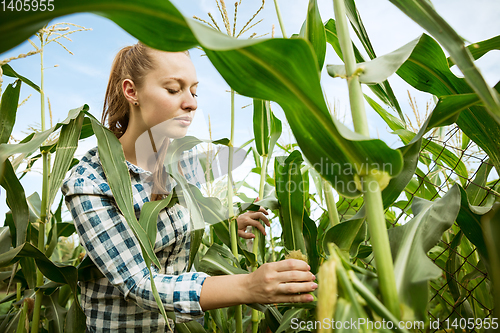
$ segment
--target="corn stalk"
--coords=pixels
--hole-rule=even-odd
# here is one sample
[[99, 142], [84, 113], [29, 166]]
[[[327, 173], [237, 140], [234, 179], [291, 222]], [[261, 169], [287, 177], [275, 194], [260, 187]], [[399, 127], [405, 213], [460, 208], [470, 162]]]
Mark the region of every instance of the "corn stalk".
[[[384, 303], [391, 312], [396, 318], [400, 316], [398, 297], [396, 287], [393, 263], [387, 231], [380, 187], [378, 181], [373, 173], [369, 173], [361, 176], [361, 185], [367, 212], [367, 221], [376, 262], [379, 283]], [[358, 74], [356, 71], [356, 62], [347, 24], [345, 5], [344, 0], [333, 0], [339, 40], [344, 58], [351, 110], [355, 132], [369, 137], [368, 123], [364, 107], [364, 101]]]
[[277, 16], [279, 22], [280, 28], [282, 32], [283, 38], [287, 38], [287, 37], [284, 26], [282, 19], [280, 10], [278, 2], [278, 0], [274, 0], [275, 7]]
[[[233, 163], [234, 141], [234, 115], [235, 91], [231, 88], [231, 130], [230, 141], [228, 145], [229, 149], [228, 168], [228, 180], [227, 199], [229, 215], [229, 222], [231, 242], [231, 249], [234, 256], [238, 259], [238, 247], [237, 230], [238, 228], [236, 219], [234, 215], [234, 211], [232, 203], [233, 201], [233, 188], [232, 169]], [[242, 322], [242, 305], [237, 305], [235, 310], [236, 328], [236, 333], [243, 333]]]
[[[38, 222], [38, 248], [43, 254], [45, 251], [45, 225], [47, 214], [49, 171], [49, 161], [48, 156], [49, 152], [45, 151], [42, 151], [43, 172], [42, 191], [42, 198], [40, 214], [40, 219]], [[44, 45], [43, 34], [40, 34], [40, 55], [41, 77], [40, 89], [41, 107], [41, 132], [45, 131], [45, 105], [44, 82], [44, 68], [43, 59]], [[32, 333], [38, 333], [40, 324], [41, 303], [43, 298], [43, 289], [38, 289], [35, 296], [35, 303], [32, 322]], [[44, 278], [37, 266], [37, 277], [36, 284], [38, 288], [44, 285]]]

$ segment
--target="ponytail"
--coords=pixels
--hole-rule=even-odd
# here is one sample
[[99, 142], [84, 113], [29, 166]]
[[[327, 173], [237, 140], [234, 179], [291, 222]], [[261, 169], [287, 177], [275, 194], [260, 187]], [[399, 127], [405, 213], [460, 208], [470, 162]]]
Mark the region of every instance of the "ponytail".
[[105, 96], [101, 123], [104, 125], [107, 121], [109, 129], [119, 138], [124, 134], [127, 128], [129, 120], [129, 103], [123, 94], [122, 87], [123, 80], [128, 79], [132, 80], [136, 86], [140, 86], [143, 82], [144, 77], [153, 67], [153, 61], [148, 51], [148, 47], [139, 41], [138, 43], [132, 46], [127, 46], [121, 49], [115, 57], [112, 66]]
[[[155, 67], [151, 55], [151, 49], [139, 41], [138, 43], [132, 46], [127, 46], [121, 49], [117, 54], [113, 62], [107, 87], [104, 101], [102, 118], [101, 122], [104, 126], [107, 120], [107, 126], [115, 135], [118, 139], [124, 134], [128, 127], [130, 107], [129, 102], [125, 97], [123, 93], [122, 86], [123, 80], [128, 79], [132, 80], [137, 87], [141, 86], [147, 73]], [[156, 157], [156, 162], [153, 174], [153, 185], [151, 201], [161, 200], [165, 197], [165, 193], [168, 193], [165, 187], [168, 175], [163, 168], [163, 164], [167, 151], [169, 145], [170, 139], [167, 137], [157, 153], [154, 141], [151, 141], [154, 152]], [[179, 161], [178, 168], [182, 175]], [[149, 132], [151, 140], [152, 140], [151, 132]], [[189, 52], [185, 52], [189, 57]]]

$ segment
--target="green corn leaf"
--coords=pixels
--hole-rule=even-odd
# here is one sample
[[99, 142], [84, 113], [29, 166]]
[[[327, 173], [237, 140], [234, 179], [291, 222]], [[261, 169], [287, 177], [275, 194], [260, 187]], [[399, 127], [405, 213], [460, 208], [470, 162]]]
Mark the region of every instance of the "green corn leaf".
[[[474, 60], [476, 60], [480, 58], [487, 53], [492, 50], [500, 50], [500, 36], [496, 36], [489, 39], [466, 46]], [[447, 57], [449, 67], [455, 65], [451, 57]]]
[[276, 192], [280, 205], [280, 220], [283, 232], [282, 236], [285, 246], [288, 250], [300, 250], [304, 255], [306, 253], [303, 235], [303, 222], [305, 214], [304, 204], [304, 196], [300, 166], [303, 161], [300, 151], [296, 150], [287, 157], [277, 156], [275, 160], [275, 170]]
[[307, 15], [306, 19], [302, 26], [300, 33], [300, 37], [304, 38], [310, 42], [315, 52], [317, 59], [319, 71], [321, 71], [323, 67], [325, 59], [326, 53], [326, 36], [324, 24], [323, 24], [317, 2], [317, 0], [309, 0]]
[[484, 238], [484, 232], [481, 223], [481, 217], [492, 209], [492, 206], [486, 207], [472, 205], [469, 200], [467, 192], [460, 186], [461, 196], [461, 208], [456, 221], [462, 231], [469, 241], [476, 247], [479, 254], [488, 264], [489, 260], [489, 256]]
[[373, 110], [377, 112], [390, 128], [394, 131], [400, 129], [405, 129], [406, 127], [404, 123], [399, 119], [395, 117], [388, 112], [381, 106], [371, 98], [368, 95], [364, 94], [365, 99], [372, 108]]
[[9, 64], [5, 64], [0, 67], [2, 67], [3, 75], [5, 75], [11, 77], [15, 77], [19, 79], [23, 82], [30, 86], [37, 91], [40, 92], [40, 90], [39, 86], [34, 83], [30, 80], [25, 77], [20, 75], [12, 69], [12, 68]]
[[[307, 158], [319, 172], [322, 164], [357, 166], [368, 164], [370, 169], [383, 165], [390, 166], [390, 176], [396, 176], [402, 168], [402, 158], [399, 152], [391, 149], [381, 140], [368, 138], [355, 133], [336, 120], [331, 118], [323, 94], [317, 73], [317, 60], [309, 43], [301, 39], [235, 40], [191, 19], [185, 19], [170, 2], [147, 0], [140, 3], [128, 1], [108, 0], [89, 0], [84, 3], [71, 1], [58, 3], [53, 12], [39, 12], [11, 13], [0, 20], [0, 44], [2, 50], [8, 49], [21, 42], [30, 36], [49, 19], [74, 12], [90, 11], [95, 12], [112, 20], [147, 45], [164, 50], [181, 51], [200, 44], [213, 64], [233, 89], [242, 95], [265, 100], [273, 100], [281, 105], [299, 145], [305, 147], [304, 151]], [[333, 173], [324, 175], [341, 194], [355, 197], [361, 193], [353, 186], [347, 186], [348, 182], [353, 184], [355, 174], [347, 174], [338, 168]], [[113, 4], [119, 4], [120, 10], [114, 9]], [[176, 31], [176, 34], [166, 34], [165, 31]], [[315, 135], [311, 135], [311, 128], [315, 128]]]
[[19, 99], [21, 84], [21, 80], [16, 80], [14, 84], [9, 84], [3, 93], [1, 97], [0, 110], [0, 143], [6, 143], [9, 141], [12, 130], [15, 122]]
[[[491, 272], [491, 279], [493, 283], [493, 300], [498, 300], [500, 296], [500, 247], [498, 243], [498, 240], [500, 236], [500, 227], [499, 223], [500, 219], [500, 202], [497, 201], [493, 206], [491, 210], [481, 218], [481, 224], [483, 227], [483, 236], [484, 236], [487, 249], [490, 254], [491, 261], [489, 263], [489, 272]], [[498, 307], [495, 307], [494, 311], [496, 318], [500, 313]]]
[[411, 221], [402, 226], [394, 228], [388, 230], [394, 261], [394, 270], [399, 298], [402, 302], [410, 306], [415, 312], [416, 318], [423, 320], [426, 315], [426, 309], [428, 301], [428, 280], [441, 276], [441, 271], [427, 256], [427, 252], [440, 240], [443, 233], [452, 226], [460, 210], [460, 191], [458, 185], [454, 185], [443, 197], [434, 201], [429, 201], [416, 197], [413, 202], [412, 209], [414, 216]]
[[14, 154], [20, 153], [24, 153], [28, 155], [40, 147], [42, 144], [49, 136], [51, 134], [62, 126], [69, 123], [72, 120], [79, 116], [81, 111], [85, 111], [88, 110], [88, 105], [85, 105], [79, 108], [74, 109], [70, 110], [66, 119], [58, 123], [53, 127], [42, 132], [33, 133], [29, 135], [23, 140], [17, 144], [8, 144], [4, 143], [0, 144], [0, 175], [2, 175], [4, 167], [5, 162], [8, 157]]
[[157, 225], [158, 215], [160, 211], [167, 207], [171, 207], [177, 202], [172, 202], [173, 191], [166, 198], [158, 201], [148, 202], [143, 205], [140, 216], [139, 221], [139, 225], [145, 230], [150, 243], [154, 246], [156, 240], [157, 232]]
[[[148, 268], [151, 277], [152, 274], [151, 267], [151, 263], [154, 263], [159, 269], [161, 266], [154, 252], [154, 245], [156, 234], [152, 241], [147, 232], [137, 220], [132, 203], [132, 186], [121, 143], [111, 131], [104, 127], [96, 120], [92, 117], [92, 127], [98, 141], [98, 146], [99, 156], [107, 179], [115, 200], [119, 208], [140, 244], [145, 263]], [[166, 313], [155, 285], [154, 278], [150, 279], [154, 298], [165, 320], [167, 320]]]
[[190, 271], [192, 266], [194, 263], [197, 253], [198, 255], [200, 245], [201, 245], [205, 229], [199, 229], [197, 230], [191, 231], [190, 238], [190, 247], [189, 260], [188, 265], [186, 271]]
[[[468, 177], [467, 169], [463, 161], [447, 148], [433, 141], [425, 139], [421, 139], [423, 140], [423, 149], [424, 149], [432, 153], [434, 157], [433, 160], [436, 162], [442, 162], [446, 164], [450, 169], [455, 171], [459, 177], [460, 182], [464, 185], [467, 181]], [[402, 129], [394, 132], [401, 137], [404, 142], [409, 142], [416, 136], [413, 132], [406, 130]]]
[[86, 317], [80, 306], [79, 306], [77, 301], [74, 301], [69, 309], [65, 319], [65, 332], [81, 333], [85, 333], [86, 329]]
[[149, 259], [149, 262], [153, 262], [158, 267], [160, 267], [159, 261], [154, 253], [153, 246], [148, 236], [146, 231], [137, 221], [132, 203], [132, 187], [129, 172], [126, 164], [122, 146], [114, 134], [92, 117], [91, 119], [94, 132], [98, 141], [98, 150], [100, 159], [110, 187], [118, 207], [137, 238], [143, 250], [144, 260]]
[[177, 167], [177, 162], [181, 160], [181, 154], [185, 151], [191, 149], [202, 141], [191, 136], [188, 136], [183, 138], [174, 140], [170, 144], [165, 159], [165, 166], [167, 171], [177, 183], [177, 187], [176, 194], [181, 204], [189, 210], [193, 226], [193, 230], [198, 229], [204, 229], [205, 222], [212, 224], [228, 219], [228, 214], [227, 209], [221, 204], [220, 200], [214, 197], [204, 197], [201, 192], [196, 186], [189, 184], [183, 175], [181, 175]]
[[[229, 224], [227, 220], [214, 224], [213, 225], [214, 231], [220, 241], [224, 244], [229, 248], [231, 247], [230, 235], [229, 230]], [[257, 261], [254, 254], [252, 252], [245, 250], [243, 245], [242, 245], [239, 237], [237, 237], [238, 249], [238, 253], [242, 255], [246, 258], [248, 264], [251, 266], [256, 265]]]
[[488, 191], [484, 189], [486, 186], [487, 179], [490, 172], [493, 166], [489, 163], [489, 159], [485, 159], [487, 160], [483, 161], [477, 170], [476, 175], [473, 181], [468, 185], [466, 190], [469, 201], [471, 205], [477, 206], [484, 205], [485, 198], [488, 194]]
[[305, 244], [306, 251], [308, 255], [308, 263], [311, 268], [311, 272], [316, 275], [319, 265], [319, 261], [320, 255], [317, 246], [318, 231], [315, 222], [306, 215], [305, 214], [303, 224], [303, 236]]
[[[491, 117], [500, 125], [500, 101], [498, 95], [486, 82], [475, 65], [472, 56], [464, 44], [463, 40], [453, 29], [433, 8], [428, 1], [422, 0], [389, 0], [397, 7], [436, 38], [441, 45], [446, 49], [455, 63], [462, 72], [467, 82], [473, 90], [482, 100]], [[429, 59], [436, 60], [429, 56]]]
[[283, 315], [283, 317], [280, 325], [276, 331], [276, 333], [278, 333], [289, 332], [295, 321], [291, 321], [294, 317], [297, 322], [305, 322], [307, 318], [307, 316], [306, 309], [298, 308], [294, 308], [287, 310]]
[[445, 269], [446, 280], [450, 291], [456, 303], [460, 297], [460, 289], [457, 282], [459, 280], [458, 275], [460, 272], [459, 266], [461, 261], [458, 261], [458, 248], [461, 242], [463, 234], [460, 230], [453, 238], [449, 248], [449, 254]]
[[53, 281], [60, 284], [68, 284], [70, 287], [74, 297], [77, 297], [77, 288], [78, 272], [77, 268], [71, 265], [56, 265], [39, 250], [29, 243], [25, 243], [4, 253], [0, 254], [0, 267], [5, 267], [11, 265], [24, 257], [35, 259], [36, 265], [40, 270], [44, 276]]
[[[198, 269], [212, 276], [215, 275], [224, 275], [245, 274], [249, 272], [235, 266], [231, 264], [237, 261], [236, 260], [230, 251], [220, 245], [214, 243], [209, 249], [200, 261]], [[226, 258], [227, 258], [232, 262], [228, 262]]]
[[[388, 185], [382, 192], [384, 208], [386, 209], [392, 205], [397, 199], [402, 191], [407, 187], [413, 176], [417, 171], [417, 166], [423, 135], [433, 128], [448, 125], [454, 121], [459, 115], [461, 111], [478, 102], [479, 100], [476, 94], [465, 94], [463, 95], [442, 96], [434, 109], [423, 125], [419, 132], [415, 135], [404, 132], [408, 135], [404, 141], [407, 144], [399, 149], [404, 159], [404, 170], [396, 177], [392, 178]], [[333, 242], [343, 251], [351, 251], [351, 256], [355, 253], [353, 246], [356, 244], [355, 239], [362, 240], [362, 223], [365, 216], [365, 209], [360, 209], [355, 215], [344, 222], [328, 230], [322, 243], [324, 248], [328, 242]], [[442, 158], [446, 160], [453, 169], [460, 160], [450, 152], [446, 152]], [[461, 172], [462, 177], [466, 177], [467, 173], [465, 166], [458, 164], [458, 172]], [[443, 147], [433, 147], [438, 154]], [[393, 122], [394, 127], [398, 128], [397, 123]], [[410, 137], [414, 137], [410, 142]]]
[[268, 155], [269, 141], [269, 124], [268, 120], [270, 109], [266, 106], [266, 101], [255, 99], [253, 101], [254, 110], [253, 117], [253, 127], [255, 139], [255, 144], [257, 151], [260, 156]]
[[365, 29], [358, 11], [357, 10], [354, 0], [346, 0], [344, 1], [346, 9], [346, 12], [350, 22], [359, 40], [360, 40], [370, 59], [373, 59], [377, 57], [367, 33]]
[[[406, 122], [399, 104], [396, 98], [388, 81], [384, 81], [383, 84], [367, 85], [383, 102], [391, 107], [396, 110], [402, 122]], [[330, 19], [325, 26], [327, 41], [334, 49], [337, 55], [343, 60], [343, 56], [337, 34], [335, 21], [332, 19]], [[355, 45], [352, 42], [357, 64], [366, 61]], [[349, 8], [347, 8], [348, 12], [349, 14]]]
[[0, 176], [0, 185], [6, 190], [6, 198], [7, 204], [11, 210], [16, 232], [15, 239], [15, 247], [19, 246], [25, 243], [27, 238], [27, 232], [29, 221], [29, 210], [23, 186], [19, 181], [11, 165], [9, 160], [6, 159], [3, 176]]
[[[398, 49], [392, 52], [367, 62], [357, 63], [356, 66], [360, 82], [363, 83], [372, 85], [386, 81], [388, 77], [395, 73], [398, 69], [408, 58], [419, 41], [421, 39], [417, 38]], [[330, 76], [335, 77], [346, 77], [345, 65], [327, 65], [327, 69]]]
[[[438, 97], [447, 95], [468, 94], [475, 92], [467, 85], [464, 79], [458, 78], [449, 70], [445, 55], [442, 49], [433, 39], [424, 34], [408, 60], [400, 68], [396, 73], [413, 87], [419, 90], [430, 93]], [[476, 104], [462, 111], [456, 122], [457, 124], [464, 133], [486, 152], [497, 169], [500, 169], [500, 126], [484, 107]], [[500, 87], [497, 83], [496, 90], [498, 91]]]
[[[357, 254], [359, 245], [366, 237], [366, 225], [364, 215], [359, 218], [352, 218], [347, 221], [338, 224], [328, 229], [324, 237], [322, 245], [325, 252], [328, 254], [328, 249], [327, 244], [334, 242], [344, 253], [350, 252], [353, 248], [353, 255]], [[354, 240], [358, 239], [358, 241]]]
[[68, 125], [63, 125], [61, 131], [57, 145], [54, 163], [49, 181], [49, 195], [47, 203], [47, 207], [51, 207], [54, 199], [57, 193], [62, 185], [63, 181], [73, 159], [74, 154], [78, 146], [78, 142], [80, 135], [84, 119], [84, 110], [82, 107], [82, 112], [74, 119], [70, 121]]
[[42, 305], [45, 306], [45, 317], [49, 323], [49, 327], [51, 328], [51, 332], [58, 333], [64, 333], [64, 323], [68, 310], [60, 305], [58, 300], [59, 296], [59, 290], [56, 290], [55, 292], [49, 295], [44, 295], [42, 301]]

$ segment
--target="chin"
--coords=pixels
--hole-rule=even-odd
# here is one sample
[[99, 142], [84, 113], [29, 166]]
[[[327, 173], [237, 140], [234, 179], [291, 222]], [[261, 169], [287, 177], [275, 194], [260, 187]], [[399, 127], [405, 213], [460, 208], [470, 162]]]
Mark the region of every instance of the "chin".
[[172, 139], [179, 139], [185, 137], [187, 133], [187, 130], [183, 131], [174, 131], [168, 135], [167, 136]]

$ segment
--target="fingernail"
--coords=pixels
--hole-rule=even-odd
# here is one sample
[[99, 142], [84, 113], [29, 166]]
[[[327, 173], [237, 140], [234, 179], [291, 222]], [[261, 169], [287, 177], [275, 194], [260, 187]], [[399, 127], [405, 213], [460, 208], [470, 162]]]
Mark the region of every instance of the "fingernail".
[[312, 275], [313, 280], [317, 279], [316, 278], [314, 274], [312, 274]]
[[318, 284], [313, 282], [312, 284], [312, 288], [315, 289], [318, 287]]
[[307, 301], [310, 302], [314, 300], [314, 297], [312, 295], [308, 295], [307, 297]]

